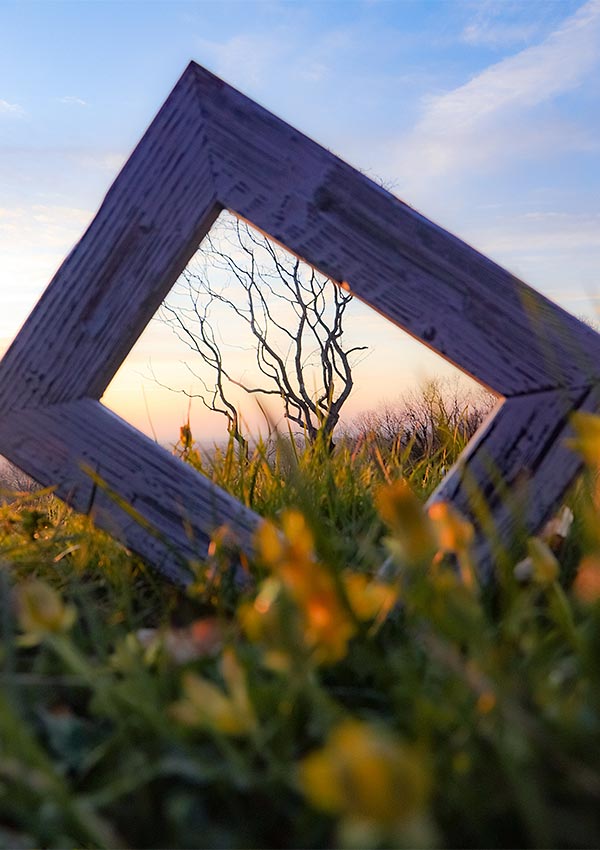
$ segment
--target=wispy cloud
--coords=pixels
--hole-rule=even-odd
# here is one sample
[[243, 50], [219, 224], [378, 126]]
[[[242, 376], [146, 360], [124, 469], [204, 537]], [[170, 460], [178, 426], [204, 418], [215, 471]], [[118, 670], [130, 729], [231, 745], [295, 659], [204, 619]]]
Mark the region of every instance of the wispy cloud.
[[497, 216], [493, 222], [481, 226], [473, 225], [464, 229], [461, 235], [472, 245], [544, 293], [571, 312], [592, 314], [592, 306], [600, 300], [600, 279], [598, 273], [600, 258], [600, 212], [582, 212], [544, 211], [510, 214], [505, 212]]
[[498, 222], [484, 229], [473, 229], [469, 235], [470, 241], [474, 242], [479, 250], [495, 256], [516, 256], [525, 253], [573, 254], [578, 251], [592, 252], [596, 255], [600, 255], [600, 214], [576, 214], [561, 212], [530, 212], [517, 216], [513, 216], [510, 221]]
[[18, 328], [58, 267], [62, 259], [82, 233], [91, 218], [90, 210], [55, 204], [23, 204], [21, 205], [0, 207], [0, 290], [3, 296], [3, 308], [0, 318], [0, 337], [12, 339]]
[[21, 115], [25, 113], [23, 109], [19, 104], [10, 103], [6, 100], [0, 99], [0, 114], [6, 114]]
[[[307, 43], [301, 26], [296, 27], [288, 21], [260, 32], [235, 34], [222, 41], [199, 39], [197, 43], [202, 55], [208, 57], [214, 71], [228, 81], [242, 89], [247, 86], [258, 87], [270, 85], [275, 75], [280, 78], [282, 73], [291, 80], [298, 79], [314, 83], [321, 82], [331, 71], [331, 57], [352, 51], [355, 44], [355, 36], [350, 27], [342, 26], [326, 30]], [[293, 8], [293, 4], [288, 4], [286, 8]]]
[[259, 34], [235, 34], [226, 40], [218, 42], [205, 39], [199, 39], [199, 47], [203, 54], [208, 55], [212, 61], [215, 72], [224, 78], [235, 83], [239, 78], [241, 71], [247, 84], [255, 86], [261, 84], [265, 79], [273, 63], [280, 55], [285, 48], [281, 39], [276, 35], [267, 36]]
[[58, 98], [59, 102], [66, 104], [84, 107], [88, 105], [87, 101], [86, 101], [81, 98], [74, 96], [65, 96]]
[[474, 7], [474, 14], [469, 23], [464, 27], [461, 37], [463, 42], [473, 46], [481, 46], [496, 49], [522, 45], [530, 41], [549, 26], [547, 3], [536, 0], [530, 0], [526, 3], [509, 0], [476, 0]]
[[56, 205], [33, 204], [9, 207], [0, 207], [0, 242], [8, 253], [13, 253], [22, 247], [58, 250], [68, 247], [73, 238], [81, 232], [90, 219], [90, 211], [78, 208]]
[[577, 87], [600, 66], [600, 0], [589, 0], [541, 43], [527, 48], [485, 69], [463, 85], [442, 95], [431, 96], [424, 102], [422, 116], [401, 149], [398, 164], [401, 174], [414, 176], [416, 168], [421, 180], [463, 169], [485, 166], [503, 161], [508, 156], [547, 149], [550, 144], [553, 150], [588, 147], [596, 144], [582, 128], [553, 117], [551, 126], [537, 120], [536, 108]]
[[528, 42], [537, 32], [539, 27], [534, 23], [501, 23], [489, 19], [483, 20], [477, 20], [466, 26], [462, 34], [462, 40], [468, 44], [476, 46], [500, 47]]
[[72, 157], [78, 164], [88, 168], [97, 169], [117, 174], [125, 163], [127, 157], [124, 153], [116, 151], [106, 151], [80, 150], [72, 153]]

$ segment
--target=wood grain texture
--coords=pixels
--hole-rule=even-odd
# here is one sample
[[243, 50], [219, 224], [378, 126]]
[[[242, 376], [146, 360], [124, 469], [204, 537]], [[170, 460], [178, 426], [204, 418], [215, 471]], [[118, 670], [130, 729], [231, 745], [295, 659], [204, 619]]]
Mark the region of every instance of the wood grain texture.
[[62, 498], [86, 512], [174, 581], [188, 581], [187, 562], [205, 554], [212, 529], [227, 521], [247, 548], [260, 518], [104, 409], [97, 401], [222, 208], [231, 210], [350, 290], [367, 304], [504, 398], [433, 497], [449, 499], [475, 522], [480, 562], [490, 568], [495, 549], [536, 530], [547, 518], [580, 468], [580, 461], [563, 445], [572, 410], [599, 410], [600, 336], [487, 258], [198, 65], [191, 63], [117, 178], [85, 234], [62, 265], [0, 365], [0, 452], [43, 484], [55, 484]]
[[234, 530], [240, 546], [248, 552], [252, 547], [252, 536], [261, 518], [199, 473], [141, 434], [96, 401], [84, 400], [39, 408], [16, 410], [0, 419], [0, 443], [4, 455], [39, 481], [55, 485], [57, 494], [79, 511], [92, 515], [97, 524], [145, 558], [170, 579], [182, 585], [192, 576], [185, 563], [206, 558], [211, 532], [227, 521]]
[[430, 499], [429, 504], [439, 501], [449, 501], [471, 520], [476, 530], [475, 553], [481, 570], [489, 576], [499, 555], [523, 541], [550, 517], [573, 480], [582, 469], [582, 459], [568, 447], [567, 440], [574, 436], [569, 423], [570, 414], [576, 410], [595, 412], [600, 406], [600, 392], [596, 389], [561, 390], [513, 398], [500, 405], [482, 426], [456, 464], [449, 472]]
[[0, 406], [6, 408], [58, 403], [87, 396], [99, 398], [221, 210], [216, 201], [201, 109], [195, 93], [193, 77], [185, 73], [121, 172], [83, 237], [69, 254], [0, 364]]
[[352, 292], [405, 330], [487, 386], [505, 396], [560, 386], [584, 385], [600, 377], [600, 339], [596, 333], [487, 258], [430, 221], [336, 157], [204, 70], [196, 69], [208, 123], [209, 147], [216, 152], [214, 169], [220, 202], [338, 282], [347, 282]]

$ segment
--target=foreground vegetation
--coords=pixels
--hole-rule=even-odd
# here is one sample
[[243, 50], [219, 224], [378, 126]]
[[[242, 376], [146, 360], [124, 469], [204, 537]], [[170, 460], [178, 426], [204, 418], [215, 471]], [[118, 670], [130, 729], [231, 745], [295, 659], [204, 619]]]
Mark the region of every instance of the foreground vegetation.
[[178, 453], [266, 517], [251, 563], [238, 554], [228, 530], [220, 529], [187, 594], [165, 584], [122, 548], [42, 491], [8, 502], [0, 511], [0, 847], [261, 847], [599, 846], [600, 842], [600, 549], [596, 479], [600, 457], [600, 425], [592, 418], [580, 421], [580, 445], [591, 468], [570, 499], [576, 522], [565, 542], [557, 533], [530, 541], [529, 556], [498, 576], [495, 586], [480, 587], [469, 550], [472, 529], [445, 505], [425, 514], [420, 504], [464, 445], [461, 429], [445, 428], [428, 455], [416, 457], [412, 446], [369, 438], [338, 445], [334, 453], [318, 443], [300, 451], [291, 440], [257, 447], [249, 458], [233, 444], [204, 458], [186, 429]]

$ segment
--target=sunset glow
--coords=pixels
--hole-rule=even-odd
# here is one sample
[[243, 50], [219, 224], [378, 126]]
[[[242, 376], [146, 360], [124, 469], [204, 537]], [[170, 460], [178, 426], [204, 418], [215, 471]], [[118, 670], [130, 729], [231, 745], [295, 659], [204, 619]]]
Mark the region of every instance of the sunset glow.
[[[0, 18], [3, 43], [0, 65], [0, 354], [5, 350], [67, 253], [81, 236], [122, 165], [189, 60], [195, 59], [365, 172], [419, 210], [488, 255], [576, 315], [595, 321], [598, 301], [597, 274], [600, 258], [600, 0], [520, 3], [378, 3], [357, 1], [342, 4], [309, 2], [182, 3], [3, 3]], [[190, 356], [164, 326], [153, 320], [104, 394], [103, 402], [142, 431], [167, 444], [177, 439], [179, 426], [190, 416], [194, 434], [205, 441], [222, 438], [225, 423], [175, 389], [195, 393], [194, 380], [184, 362]], [[348, 317], [348, 337], [369, 347], [368, 356], [355, 367], [355, 391], [345, 409], [346, 418], [386, 400], [391, 402], [429, 376], [453, 374], [452, 368], [358, 302]], [[240, 409], [251, 430], [269, 428], [254, 399], [238, 393]], [[238, 350], [236, 368], [243, 374], [249, 354]], [[268, 407], [273, 423], [281, 423], [281, 411], [272, 401]]]

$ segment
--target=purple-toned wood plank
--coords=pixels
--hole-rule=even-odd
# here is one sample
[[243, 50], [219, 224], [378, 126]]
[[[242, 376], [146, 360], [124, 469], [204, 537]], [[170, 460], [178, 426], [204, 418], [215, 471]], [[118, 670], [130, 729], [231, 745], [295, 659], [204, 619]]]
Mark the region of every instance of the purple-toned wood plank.
[[[173, 581], [186, 584], [191, 574], [185, 562], [206, 558], [210, 534], [226, 520], [234, 527], [239, 545], [248, 551], [251, 547], [252, 536], [260, 520], [259, 516], [217, 487], [212, 482], [147, 438], [95, 400], [83, 400], [34, 409], [16, 410], [0, 419], [0, 442], [4, 455], [37, 480], [54, 484], [58, 495], [82, 513], [92, 513], [96, 523], [151, 562]], [[131, 512], [123, 508], [124, 503], [131, 507]]]
[[216, 200], [204, 130], [205, 126], [192, 75], [185, 73], [114, 183], [85, 234], [66, 259], [0, 364], [0, 405], [9, 407], [58, 403], [86, 396], [99, 398], [218, 215], [220, 208]]
[[560, 386], [581, 385], [600, 378], [600, 339], [596, 333], [487, 258], [430, 221], [336, 157], [200, 67], [196, 70], [207, 116], [209, 147], [216, 152], [214, 168], [220, 202], [338, 282], [346, 282], [353, 293], [473, 377], [505, 396]]
[[[89, 228], [62, 265], [0, 365], [0, 451], [43, 484], [56, 484], [60, 495], [80, 510], [93, 511], [97, 521], [175, 581], [188, 580], [185, 562], [205, 554], [210, 533], [217, 524], [228, 522], [248, 549], [258, 517], [104, 409], [97, 400], [222, 208], [231, 210], [352, 291], [367, 304], [505, 398], [434, 496], [449, 498], [476, 523], [481, 563], [491, 563], [493, 538], [505, 547], [520, 532], [531, 533], [544, 522], [581, 466], [563, 444], [571, 411], [599, 409], [600, 336], [518, 279], [199, 66], [191, 63], [112, 186]], [[116, 499], [91, 482], [90, 469], [105, 483]]]
[[563, 389], [513, 398], [500, 405], [479, 430], [457, 463], [449, 472], [429, 500], [429, 504], [439, 501], [450, 501], [473, 521], [476, 530], [475, 553], [481, 570], [488, 574], [493, 568], [494, 560], [543, 524], [582, 468], [582, 459], [568, 448], [567, 440], [574, 435], [569, 424], [569, 415], [576, 410], [592, 412], [600, 408], [600, 392], [596, 389]]

